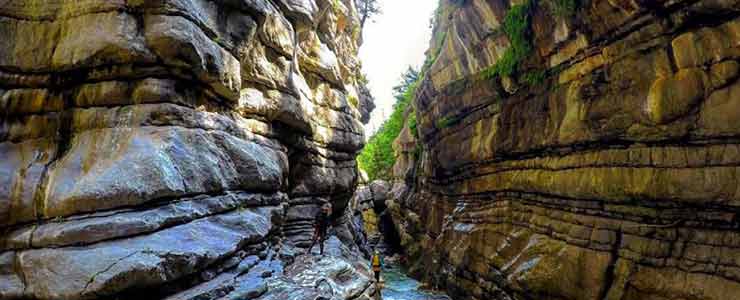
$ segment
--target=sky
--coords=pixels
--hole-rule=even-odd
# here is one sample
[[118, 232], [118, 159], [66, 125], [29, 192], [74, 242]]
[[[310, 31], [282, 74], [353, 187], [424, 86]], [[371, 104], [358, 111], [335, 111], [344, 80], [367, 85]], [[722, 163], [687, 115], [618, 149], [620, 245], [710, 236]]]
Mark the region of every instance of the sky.
[[369, 87], [375, 99], [376, 107], [372, 114], [370, 122], [365, 126], [366, 134], [369, 138], [392, 112], [392, 106], [395, 102], [392, 91], [392, 87], [398, 84], [402, 73], [410, 66], [418, 68], [423, 64], [431, 35], [430, 20], [438, 4], [437, 0], [378, 0], [381, 5], [382, 13], [366, 23], [363, 32], [363, 43], [360, 49], [360, 56], [363, 66], [363, 70], [369, 80]]

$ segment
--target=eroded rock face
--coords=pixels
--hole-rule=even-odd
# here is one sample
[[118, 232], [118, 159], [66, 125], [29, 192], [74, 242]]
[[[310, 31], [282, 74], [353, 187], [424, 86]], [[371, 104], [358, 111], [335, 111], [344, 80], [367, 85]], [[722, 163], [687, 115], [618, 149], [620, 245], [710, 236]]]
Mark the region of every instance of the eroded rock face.
[[[355, 157], [364, 142], [362, 126], [372, 108], [372, 100], [362, 82], [357, 58], [359, 23], [353, 0], [267, 1], [179, 1], [72, 0], [40, 1], [0, 1], [0, 185], [0, 299], [88, 299], [144, 296], [148, 299], [220, 299], [275, 298], [268, 283], [287, 281], [298, 272], [288, 271], [298, 251], [291, 247], [306, 245], [311, 236], [313, 214], [321, 202], [332, 201], [338, 228], [349, 228], [348, 236], [358, 235], [346, 221], [345, 210], [357, 180]], [[371, 287], [361, 268], [343, 260], [359, 248], [354, 239], [347, 239], [340, 256], [326, 268], [347, 268], [359, 274], [351, 284], [338, 289], [340, 298], [360, 297]], [[311, 294], [313, 281], [289, 285]]]
[[376, 238], [383, 233], [380, 232], [380, 214], [382, 214], [386, 206], [385, 202], [388, 200], [388, 195], [390, 187], [389, 183], [383, 180], [376, 180], [364, 185], [359, 185], [351, 201], [354, 206], [354, 210], [356, 214], [360, 215], [364, 225], [364, 232], [369, 236], [376, 236]]
[[[740, 55], [740, 1], [583, 1], [573, 15], [556, 14], [555, 1], [537, 1], [529, 13], [533, 51], [520, 65], [518, 75], [483, 80], [479, 73], [497, 62], [510, 43], [500, 27], [511, 5], [525, 1], [443, 1], [435, 37], [445, 37], [429, 53], [439, 53], [417, 92], [416, 107], [422, 152], [420, 161], [410, 170], [406, 158], [396, 170], [419, 174], [407, 182], [413, 195], [399, 199], [390, 207], [416, 274], [447, 290], [460, 299], [692, 299], [715, 300], [736, 298], [740, 293], [739, 216], [740, 192], [738, 188], [740, 85], [737, 66]], [[526, 74], [543, 74], [544, 80], [526, 80]], [[402, 136], [401, 144], [414, 140]]]

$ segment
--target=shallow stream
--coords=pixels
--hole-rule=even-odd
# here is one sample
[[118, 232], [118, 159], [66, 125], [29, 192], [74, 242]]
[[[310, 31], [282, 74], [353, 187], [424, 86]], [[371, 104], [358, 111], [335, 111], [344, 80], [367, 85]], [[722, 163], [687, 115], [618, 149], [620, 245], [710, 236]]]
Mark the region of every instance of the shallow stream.
[[384, 275], [385, 284], [382, 293], [382, 300], [450, 300], [449, 297], [441, 293], [423, 290], [420, 289], [421, 283], [407, 276], [399, 266], [389, 264], [384, 268], [383, 277]]

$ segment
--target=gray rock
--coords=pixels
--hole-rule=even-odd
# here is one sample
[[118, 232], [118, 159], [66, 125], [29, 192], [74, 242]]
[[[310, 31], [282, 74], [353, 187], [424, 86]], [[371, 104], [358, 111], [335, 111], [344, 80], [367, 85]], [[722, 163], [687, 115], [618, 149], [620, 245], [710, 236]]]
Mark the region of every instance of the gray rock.
[[355, 191], [353, 198], [358, 205], [357, 209], [361, 210], [365, 210], [373, 207], [373, 203], [374, 197], [370, 186], [364, 185], [366, 186], [359, 186]]
[[0, 254], [0, 299], [13, 299], [22, 297], [25, 286], [21, 277], [14, 272], [16, 261], [16, 252], [5, 252]]
[[359, 92], [359, 109], [362, 117], [361, 118], [362, 123], [366, 124], [370, 121], [371, 113], [375, 108], [374, 99], [369, 89], [364, 85], [360, 85]]
[[7, 248], [14, 249], [67, 246], [72, 245], [84, 245], [105, 240], [116, 239], [149, 233], [165, 228], [237, 209], [246, 206], [266, 205], [276, 202], [280, 202], [285, 196], [281, 194], [271, 195], [240, 193], [230, 193], [221, 196], [209, 197], [204, 195], [193, 198], [186, 199], [156, 208], [142, 211], [123, 211], [104, 214], [93, 214], [88, 217], [61, 222], [53, 222], [19, 229], [9, 233], [7, 239]]
[[241, 140], [223, 132], [185, 129], [171, 127], [155, 128], [134, 129], [106, 129], [84, 132], [75, 136], [67, 153], [49, 171], [48, 187], [45, 211], [48, 217], [53, 217], [140, 204], [167, 197], [178, 197], [224, 190], [271, 190], [282, 185], [284, 158], [283, 154], [250, 141]]
[[175, 16], [147, 15], [145, 19], [146, 37], [147, 45], [153, 49], [155, 53], [169, 65], [176, 68], [184, 68], [194, 73], [196, 77], [211, 86], [215, 92], [229, 100], [235, 102], [239, 99], [239, 92], [241, 88], [241, 80], [240, 63], [234, 56], [212, 40], [199, 28], [183, 17]]
[[314, 24], [314, 20], [315, 16], [319, 13], [319, 8], [314, 0], [279, 0], [278, 3], [284, 7], [286, 15], [300, 22], [307, 24]]
[[250, 209], [206, 218], [144, 236], [116, 241], [99, 243], [89, 247], [30, 250], [19, 253], [19, 264], [28, 284], [26, 292], [27, 297], [51, 299], [85, 299], [95, 295], [112, 295], [127, 289], [152, 287], [200, 271], [216, 261], [234, 253], [243, 245], [255, 243], [265, 238], [272, 229], [271, 209]]
[[284, 276], [274, 278], [268, 281], [268, 292], [258, 299], [315, 299], [320, 296], [330, 299], [357, 299], [362, 297], [372, 284], [368, 261], [355, 257], [352, 251], [345, 246], [336, 237], [332, 236], [326, 242], [325, 256], [304, 255], [297, 257], [295, 262], [287, 267], [284, 272]]
[[385, 181], [381, 180], [376, 180], [370, 183], [369, 187], [372, 193], [373, 198], [374, 206], [381, 209], [385, 206], [384, 202], [388, 199], [391, 188], [391, 184]]

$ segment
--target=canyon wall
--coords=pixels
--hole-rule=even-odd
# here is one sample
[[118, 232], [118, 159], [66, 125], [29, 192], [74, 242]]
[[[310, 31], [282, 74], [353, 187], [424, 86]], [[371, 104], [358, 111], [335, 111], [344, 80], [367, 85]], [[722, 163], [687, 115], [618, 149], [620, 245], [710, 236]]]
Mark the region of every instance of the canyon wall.
[[[442, 0], [439, 9], [427, 67], [414, 102], [418, 131], [416, 137], [407, 130], [397, 139], [397, 185], [405, 187], [405, 194], [389, 204], [413, 273], [460, 299], [726, 300], [740, 297], [740, 84], [740, 2], [732, 0], [623, 1], [605, 0], [562, 1]], [[503, 71], [512, 61], [516, 63], [514, 73]], [[527, 53], [520, 61], [513, 59], [520, 53]]]
[[[362, 76], [357, 56], [361, 32], [358, 15], [352, 0], [156, 0], [59, 0], [49, 1], [0, 1], [0, 238], [0, 299], [297, 299], [312, 299], [330, 291], [335, 298], [362, 298], [371, 287], [367, 267], [356, 257], [364, 239], [344, 213], [357, 181], [355, 157], [364, 142], [362, 122], [367, 122], [373, 105]], [[328, 201], [334, 204], [335, 231], [327, 246], [333, 256], [316, 260], [299, 255], [311, 240], [313, 218], [320, 204]]]

